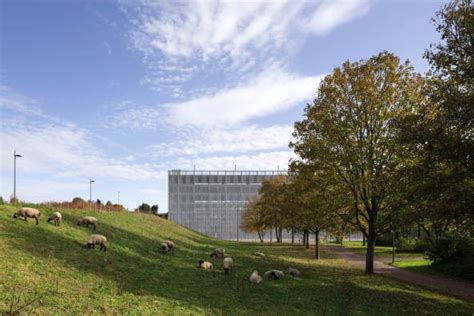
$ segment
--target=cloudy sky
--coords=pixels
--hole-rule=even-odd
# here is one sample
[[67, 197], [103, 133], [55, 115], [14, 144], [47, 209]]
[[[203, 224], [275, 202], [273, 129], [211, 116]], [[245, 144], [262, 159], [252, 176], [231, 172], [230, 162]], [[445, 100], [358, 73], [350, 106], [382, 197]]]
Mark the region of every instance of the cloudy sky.
[[92, 197], [116, 202], [120, 190], [120, 202], [132, 209], [142, 202], [160, 205], [160, 211], [167, 211], [167, 171], [174, 169], [235, 169], [284, 169], [292, 155], [288, 147], [294, 121], [301, 119], [305, 104], [313, 99], [320, 79], [346, 60], [360, 60], [386, 49], [411, 60], [416, 70], [422, 72], [428, 70], [422, 55], [429, 44], [440, 40], [429, 20], [442, 3], [434, 0], [395, 0], [231, 1], [164, 1], [132, 0], [128, 1], [32, 0], [1, 0], [0, 5], [0, 195], [7, 199], [13, 193], [13, 149], [22, 155], [17, 164], [17, 195], [27, 201], [69, 200], [76, 196], [89, 198], [89, 178], [95, 179]]

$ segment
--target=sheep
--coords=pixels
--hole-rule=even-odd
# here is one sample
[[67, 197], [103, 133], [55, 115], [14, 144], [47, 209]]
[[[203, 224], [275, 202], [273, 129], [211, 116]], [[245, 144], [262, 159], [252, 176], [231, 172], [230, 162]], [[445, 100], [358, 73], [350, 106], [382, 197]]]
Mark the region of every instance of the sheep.
[[88, 239], [87, 243], [85, 245], [86, 248], [91, 249], [91, 248], [94, 249], [96, 244], [100, 245], [100, 250], [102, 250], [105, 252], [107, 247], [106, 246], [107, 239], [105, 236], [98, 234], [91, 234]]
[[270, 270], [264, 273], [264, 277], [269, 279], [276, 280], [281, 279], [285, 276], [284, 275], [283, 271], [277, 270]]
[[90, 216], [85, 216], [78, 219], [77, 224], [78, 226], [82, 224], [83, 224], [87, 227], [89, 227], [89, 225], [91, 225], [93, 226], [93, 230], [96, 230], [96, 227], [98, 222], [97, 218]]
[[51, 222], [52, 221], [55, 226], [60, 226], [60, 223], [62, 219], [62, 216], [60, 212], [55, 212], [48, 218], [47, 222]]
[[213, 268], [213, 264], [210, 262], [202, 260], [199, 260], [198, 266], [199, 268], [212, 270]]
[[41, 214], [40, 211], [34, 208], [26, 207], [22, 207], [15, 212], [12, 217], [14, 218], [23, 217], [26, 223], [28, 217], [30, 218], [34, 218], [36, 221], [36, 225], [40, 224], [39, 223], [39, 219]]
[[169, 252], [170, 251], [169, 247], [167, 243], [163, 242], [160, 247], [160, 249], [161, 253], [165, 254]]
[[167, 245], [169, 249], [168, 251], [170, 251], [174, 253], [175, 245], [176, 244], [172, 241], [170, 240], [166, 240], [162, 243], [168, 244]]
[[290, 267], [289, 266], [288, 270], [287, 270], [290, 275], [294, 276], [298, 276], [302, 273], [300, 271], [294, 268]]
[[254, 270], [251, 275], [250, 274], [249, 280], [251, 283], [258, 284], [262, 281], [262, 277], [259, 275], [257, 270]]
[[214, 258], [215, 257], [224, 257], [225, 253], [225, 249], [223, 248], [216, 248], [210, 255], [210, 257]]
[[223, 267], [225, 275], [232, 274], [233, 270], [233, 259], [230, 257], [225, 257], [223, 261]]
[[261, 252], [255, 252], [253, 253], [255, 256], [264, 257], [265, 257], [265, 254]]

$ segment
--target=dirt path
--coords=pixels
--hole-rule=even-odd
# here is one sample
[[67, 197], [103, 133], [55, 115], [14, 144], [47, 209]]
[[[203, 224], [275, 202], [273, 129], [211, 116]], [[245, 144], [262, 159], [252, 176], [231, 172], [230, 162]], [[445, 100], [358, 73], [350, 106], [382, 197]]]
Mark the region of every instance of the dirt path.
[[[386, 260], [382, 259], [376, 259], [374, 263], [375, 273], [383, 275], [403, 281], [419, 285], [434, 291], [459, 297], [470, 302], [474, 302], [474, 284], [466, 282], [455, 280], [440, 276], [436, 276], [412, 271], [391, 266], [386, 264]], [[346, 248], [338, 246], [323, 246], [329, 251], [339, 258], [344, 259], [351, 263], [352, 265], [361, 269], [365, 269], [365, 256], [354, 252]]]

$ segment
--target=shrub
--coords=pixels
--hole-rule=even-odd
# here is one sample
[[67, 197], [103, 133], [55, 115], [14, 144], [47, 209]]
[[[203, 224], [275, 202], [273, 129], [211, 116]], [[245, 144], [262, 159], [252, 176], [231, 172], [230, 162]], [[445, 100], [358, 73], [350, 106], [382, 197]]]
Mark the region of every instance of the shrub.
[[471, 261], [474, 259], [474, 239], [465, 237], [460, 237], [454, 234], [451, 234], [439, 239], [438, 242], [433, 245], [431, 245], [427, 251], [428, 258], [432, 260], [436, 263], [455, 263], [466, 260]]

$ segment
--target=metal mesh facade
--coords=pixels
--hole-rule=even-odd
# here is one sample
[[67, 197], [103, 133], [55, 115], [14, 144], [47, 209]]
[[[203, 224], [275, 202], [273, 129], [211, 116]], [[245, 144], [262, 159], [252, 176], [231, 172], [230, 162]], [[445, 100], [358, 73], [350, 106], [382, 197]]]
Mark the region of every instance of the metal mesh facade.
[[286, 175], [285, 171], [213, 171], [197, 170], [193, 171], [177, 170], [170, 170], [169, 175], [169, 186], [168, 190], [169, 206], [169, 219], [181, 225], [215, 238], [233, 240], [239, 239], [254, 240], [258, 238], [256, 234], [245, 233], [239, 228], [244, 206], [247, 200], [257, 195], [263, 181], [278, 175]]

